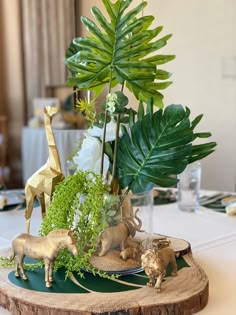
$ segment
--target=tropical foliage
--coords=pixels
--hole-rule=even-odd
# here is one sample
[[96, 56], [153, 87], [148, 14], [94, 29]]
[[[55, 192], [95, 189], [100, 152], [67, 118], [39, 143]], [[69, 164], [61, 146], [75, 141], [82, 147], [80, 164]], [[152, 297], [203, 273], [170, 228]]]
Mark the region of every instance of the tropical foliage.
[[[171, 35], [167, 35], [159, 38], [162, 26], [150, 29], [154, 16], [139, 16], [148, 2], [143, 2], [131, 10], [128, 10], [132, 0], [118, 0], [114, 3], [109, 0], [102, 0], [108, 18], [105, 17], [97, 7], [92, 7], [92, 12], [97, 24], [85, 16], [80, 19], [90, 33], [87, 37], [75, 38], [67, 51], [66, 57], [66, 63], [72, 74], [68, 80], [68, 84], [76, 86], [81, 90], [93, 90], [96, 96], [107, 87], [107, 96], [102, 107], [103, 112], [98, 115], [94, 126], [99, 127], [103, 133], [102, 142], [101, 175], [103, 174], [104, 156], [109, 157], [110, 165], [110, 173], [112, 174], [111, 193], [119, 193], [120, 189], [126, 188], [135, 192], [141, 192], [149, 189], [156, 185], [168, 187], [176, 184], [177, 179], [172, 176], [180, 173], [186, 168], [187, 164], [205, 157], [214, 151], [215, 142], [193, 145], [193, 141], [197, 138], [208, 138], [211, 133], [199, 133], [193, 131], [201, 120], [202, 114], [190, 122], [190, 110], [180, 105], [169, 105], [163, 111], [163, 95], [159, 92], [171, 84], [169, 80], [170, 73], [159, 68], [159, 66], [172, 60], [176, 56], [158, 54], [159, 49], [165, 46]], [[128, 108], [128, 99], [124, 92], [126, 86], [135, 96], [139, 103], [137, 112], [132, 108]], [[114, 141], [106, 141], [107, 125], [112, 121], [116, 123], [116, 136]], [[158, 111], [153, 110], [154, 106], [160, 107]], [[93, 136], [99, 137], [98, 133], [92, 132]], [[123, 133], [120, 139], [120, 129]], [[119, 86], [121, 91], [116, 91]]]
[[165, 187], [168, 187], [177, 184], [177, 178], [170, 175], [182, 173], [188, 163], [193, 162], [202, 158], [213, 152], [215, 146], [215, 142], [199, 145], [192, 145], [192, 141], [197, 137], [209, 137], [210, 133], [194, 133], [194, 129], [201, 119], [202, 115], [198, 116], [192, 123], [189, 118], [190, 112], [188, 108], [184, 109], [181, 105], [170, 105], [164, 110], [159, 110], [154, 113], [148, 113], [131, 126], [130, 133], [126, 132], [120, 140], [118, 154], [119, 158], [118, 163], [120, 188], [126, 187], [136, 193], [148, 190], [152, 188], [154, 184]]
[[[163, 96], [160, 92], [172, 83], [166, 80], [170, 77], [170, 73], [158, 68], [159, 65], [166, 63], [176, 57], [172, 55], [168, 55], [154, 54], [160, 49], [165, 46], [171, 35], [167, 35], [157, 39], [156, 38], [162, 30], [162, 25], [153, 29], [149, 29], [155, 17], [151, 16], [137, 17], [147, 4], [147, 2], [142, 3], [132, 10], [126, 12], [133, 0], [119, 0], [113, 3], [109, 0], [102, 0], [110, 20], [109, 22], [97, 7], [92, 7], [91, 10], [98, 24], [97, 26], [93, 21], [86, 17], [82, 17], [81, 20], [91, 34], [91, 36], [75, 38], [66, 55], [66, 64], [71, 71], [73, 76], [69, 78], [68, 83], [73, 86], [77, 86], [82, 90], [93, 90], [98, 94], [108, 85], [110, 89], [118, 84], [127, 86], [130, 91], [135, 95], [138, 100], [147, 101], [149, 97], [152, 97], [155, 105], [159, 107], [163, 107]], [[153, 53], [151, 57], [149, 55]]]

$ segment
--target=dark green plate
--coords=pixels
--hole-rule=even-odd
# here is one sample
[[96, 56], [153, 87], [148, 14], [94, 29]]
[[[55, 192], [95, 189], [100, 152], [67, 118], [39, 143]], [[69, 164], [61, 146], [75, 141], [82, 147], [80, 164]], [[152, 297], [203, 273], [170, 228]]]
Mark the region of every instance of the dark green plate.
[[[69, 278], [65, 279], [65, 270], [61, 269], [54, 273], [54, 280], [53, 284], [51, 288], [47, 288], [45, 285], [44, 276], [44, 269], [40, 268], [32, 271], [26, 270], [29, 280], [24, 280], [20, 278], [16, 278], [14, 271], [11, 271], [8, 276], [9, 281], [15, 285], [22, 288], [37, 291], [43, 292], [60, 293], [90, 293], [91, 291], [96, 292], [119, 292], [132, 290], [136, 290], [143, 286], [145, 286], [148, 281], [148, 277], [142, 272], [137, 274], [123, 275], [119, 276], [118, 281], [104, 278], [94, 275], [90, 273], [84, 272], [84, 278], [79, 277], [75, 271], [73, 274], [75, 281], [73, 281]], [[189, 267], [183, 257], [179, 257], [176, 259], [178, 270], [179, 270], [185, 267]], [[168, 266], [167, 271], [167, 276], [170, 276], [171, 272], [171, 266]], [[27, 258], [26, 261], [30, 262], [30, 259]]]

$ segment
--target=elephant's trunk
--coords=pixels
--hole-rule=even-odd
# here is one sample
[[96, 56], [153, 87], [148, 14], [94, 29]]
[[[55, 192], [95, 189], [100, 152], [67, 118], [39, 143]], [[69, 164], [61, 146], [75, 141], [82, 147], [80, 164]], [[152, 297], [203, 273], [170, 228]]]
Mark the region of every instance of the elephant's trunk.
[[134, 226], [137, 231], [140, 231], [142, 224], [142, 223], [141, 219], [137, 217], [137, 213], [139, 210], [138, 208], [135, 212], [134, 217], [138, 222], [138, 223], [137, 225], [133, 219], [133, 222]]

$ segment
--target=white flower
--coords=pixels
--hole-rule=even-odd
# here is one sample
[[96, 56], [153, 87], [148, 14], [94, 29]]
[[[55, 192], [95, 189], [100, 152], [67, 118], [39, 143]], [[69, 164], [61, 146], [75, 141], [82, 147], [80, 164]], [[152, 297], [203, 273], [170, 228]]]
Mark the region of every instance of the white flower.
[[[111, 120], [107, 125], [106, 130], [106, 137], [105, 141], [107, 142], [115, 140], [116, 134], [116, 127], [117, 123], [112, 119]], [[93, 126], [93, 128], [88, 129], [88, 134], [91, 136], [100, 138], [102, 141], [103, 133], [104, 128], [98, 128], [100, 127]], [[120, 129], [120, 133], [119, 135], [121, 138], [122, 133]]]
[[[85, 171], [89, 170], [94, 172], [98, 174], [100, 174], [101, 161], [101, 153], [102, 151], [101, 142], [97, 139], [87, 134], [86, 134], [82, 144], [81, 148], [73, 158], [74, 163], [79, 166], [76, 169]], [[109, 159], [107, 155], [105, 153], [104, 158], [103, 175], [105, 178], [108, 171], [109, 165]]]

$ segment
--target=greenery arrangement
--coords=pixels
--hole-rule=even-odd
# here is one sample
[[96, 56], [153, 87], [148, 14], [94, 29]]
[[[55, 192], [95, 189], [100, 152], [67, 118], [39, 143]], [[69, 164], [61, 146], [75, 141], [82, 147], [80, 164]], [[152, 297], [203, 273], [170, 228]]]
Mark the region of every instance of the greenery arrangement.
[[[197, 138], [208, 138], [211, 133], [194, 133], [195, 128], [201, 119], [202, 115], [190, 122], [190, 110], [180, 105], [172, 105], [163, 110], [163, 95], [159, 92], [171, 84], [169, 80], [170, 73], [158, 67], [174, 59], [175, 55], [167, 55], [157, 54], [158, 50], [165, 46], [171, 35], [164, 36], [156, 40], [162, 30], [162, 26], [150, 29], [154, 16], [137, 16], [148, 3], [143, 2], [133, 9], [127, 11], [132, 1], [117, 0], [114, 4], [109, 0], [102, 0], [103, 4], [109, 19], [105, 17], [97, 7], [92, 7], [91, 11], [98, 24], [85, 17], [80, 19], [90, 33], [87, 37], [75, 38], [66, 53], [66, 63], [72, 74], [68, 80], [68, 85], [77, 86], [79, 90], [94, 91], [95, 97], [105, 90], [107, 94], [103, 107], [103, 112], [97, 115], [93, 115], [91, 135], [101, 139], [102, 144], [100, 173], [103, 174], [105, 155], [109, 160], [109, 170], [112, 176], [111, 187], [111, 193], [117, 193], [122, 189], [136, 193], [150, 189], [155, 185], [167, 187], [177, 184], [177, 179], [172, 176], [181, 173], [188, 164], [205, 157], [212, 152], [216, 144], [212, 142], [193, 146], [193, 141]], [[125, 86], [132, 92], [140, 103], [137, 112], [132, 108], [128, 108], [128, 99], [124, 92]], [[108, 126], [112, 121], [116, 129], [113, 140], [108, 142], [106, 136]], [[91, 102], [84, 100], [83, 107], [86, 113], [95, 113], [95, 108], [91, 109]], [[157, 112], [153, 111], [154, 106], [161, 108]], [[120, 129], [122, 129], [122, 135], [120, 138]], [[78, 168], [84, 168], [78, 164]], [[146, 103], [146, 113], [144, 108]]]
[[[79, 254], [77, 257], [73, 256], [65, 250], [61, 251], [55, 263], [55, 269], [63, 267], [66, 269], [66, 275], [73, 271], [77, 271], [80, 275], [84, 274], [80, 270], [81, 266], [86, 269], [95, 272], [94, 268], [90, 267], [89, 260], [96, 249], [98, 237], [107, 225], [109, 217], [115, 214], [109, 209], [113, 200], [108, 198], [104, 199], [103, 197], [107, 192], [106, 186], [104, 184], [101, 176], [92, 172], [88, 172], [78, 171], [75, 175], [66, 177], [66, 179], [57, 186], [48, 213], [44, 219], [39, 234], [42, 235], [47, 235], [51, 230], [63, 228], [66, 229], [74, 229], [79, 239], [77, 243]], [[75, 218], [79, 215], [79, 218]]]
[[[200, 144], [192, 144], [196, 138], [208, 138], [211, 134], [207, 132], [195, 132], [196, 127], [201, 120], [202, 114], [190, 121], [190, 110], [180, 105], [170, 105], [164, 108], [162, 91], [172, 83], [169, 81], [170, 73], [159, 68], [159, 66], [173, 60], [176, 56], [158, 54], [159, 49], [165, 46], [171, 35], [167, 35], [159, 38], [163, 26], [150, 29], [154, 16], [138, 16], [148, 2], [143, 2], [133, 9], [129, 10], [132, 0], [118, 0], [114, 2], [107, 0], [102, 0], [107, 18], [101, 12], [97, 7], [92, 7], [92, 12], [97, 24], [85, 16], [80, 19], [91, 35], [85, 37], [75, 38], [66, 53], [66, 64], [72, 75], [68, 79], [68, 84], [84, 91], [92, 91], [93, 100], [85, 99], [78, 100], [78, 108], [85, 113], [90, 122], [90, 127], [87, 134], [74, 158], [77, 169], [75, 174], [66, 178], [64, 182], [58, 185], [47, 215], [42, 224], [41, 234], [45, 236], [51, 229], [60, 228], [75, 228], [77, 233], [80, 255], [76, 259], [66, 252], [62, 252], [55, 263], [57, 267], [64, 266], [68, 272], [75, 270], [80, 273], [81, 266], [95, 273], [100, 271], [94, 270], [89, 264], [89, 260], [96, 248], [96, 244], [99, 234], [107, 225], [114, 212], [112, 208], [112, 195], [144, 192], [150, 190], [155, 185], [170, 187], [177, 183], [176, 175], [182, 172], [188, 164], [205, 157], [214, 151], [216, 143], [212, 142]], [[95, 108], [96, 96], [105, 92], [105, 100], [102, 105], [102, 112], [97, 113]], [[125, 92], [126, 87], [137, 99], [137, 111], [129, 105], [129, 100]], [[105, 204], [102, 196], [107, 190], [111, 197]], [[80, 214], [76, 223], [76, 212], [79, 208]], [[88, 195], [84, 202], [80, 201], [84, 194]]]

